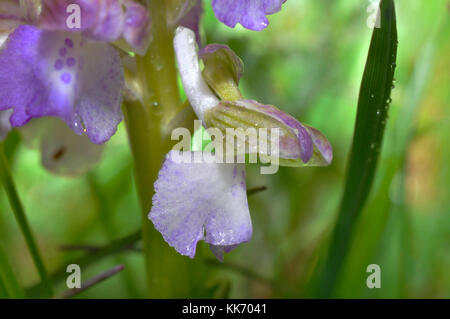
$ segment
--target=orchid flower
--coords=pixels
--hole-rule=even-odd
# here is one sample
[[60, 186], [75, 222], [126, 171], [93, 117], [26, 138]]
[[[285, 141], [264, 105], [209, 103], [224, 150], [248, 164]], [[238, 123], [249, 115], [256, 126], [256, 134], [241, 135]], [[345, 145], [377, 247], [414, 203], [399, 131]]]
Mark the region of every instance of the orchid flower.
[[[245, 164], [199, 163], [193, 161], [180, 163], [174, 160], [177, 151], [171, 151], [167, 155], [156, 182], [152, 208], [149, 214], [149, 218], [168, 244], [181, 254], [194, 258], [197, 242], [204, 239], [209, 245], [212, 251], [219, 260], [223, 260], [223, 254], [230, 251], [240, 244], [251, 240], [252, 228], [246, 193], [245, 172]], [[221, 45], [209, 45], [200, 52], [206, 68], [201, 72], [194, 31], [179, 26], [174, 39], [174, 44], [179, 70], [184, 88], [189, 101], [198, 117], [208, 127], [215, 127], [225, 131], [227, 127], [237, 128], [256, 127], [279, 128], [281, 132], [280, 149], [280, 164], [290, 166], [319, 166], [330, 165], [332, 158], [332, 149], [324, 135], [314, 128], [300, 123], [296, 119], [273, 106], [261, 104], [255, 101], [242, 99], [236, 85], [243, 72], [242, 62], [229, 47]], [[189, 152], [188, 156], [194, 158], [197, 152]]]
[[[118, 51], [108, 43], [117, 40], [122, 36], [138, 51], [144, 50], [146, 35], [148, 31], [148, 12], [144, 7], [132, 1], [123, 0], [127, 12], [123, 12], [122, 2], [118, 0], [96, 1], [77, 0], [61, 1], [42, 0], [42, 10], [35, 24], [22, 24], [9, 34], [8, 39], [3, 45], [0, 55], [0, 110], [14, 108], [10, 121], [13, 127], [22, 126], [33, 118], [47, 116], [55, 116], [61, 118], [78, 135], [85, 133], [93, 143], [100, 144], [105, 142], [115, 133], [117, 126], [122, 119], [121, 106], [124, 81], [121, 61]], [[66, 23], [66, 9], [69, 4], [78, 4], [81, 8], [83, 20], [80, 29], [69, 29]], [[18, 17], [16, 21], [28, 23], [23, 17]]]

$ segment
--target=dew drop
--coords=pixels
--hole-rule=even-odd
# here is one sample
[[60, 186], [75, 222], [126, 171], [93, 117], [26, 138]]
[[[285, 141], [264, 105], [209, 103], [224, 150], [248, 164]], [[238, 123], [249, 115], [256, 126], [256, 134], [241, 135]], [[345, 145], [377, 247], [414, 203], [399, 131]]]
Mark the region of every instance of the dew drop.
[[370, 94], [372, 95], [369, 97], [374, 98], [375, 97], [374, 94]]
[[159, 106], [159, 103], [156, 101], [152, 103], [152, 106], [156, 108], [157, 107]]
[[375, 147], [375, 143], [372, 143], [370, 146], [371, 149], [374, 149]]
[[378, 115], [380, 115], [380, 110], [377, 110], [376, 113]]

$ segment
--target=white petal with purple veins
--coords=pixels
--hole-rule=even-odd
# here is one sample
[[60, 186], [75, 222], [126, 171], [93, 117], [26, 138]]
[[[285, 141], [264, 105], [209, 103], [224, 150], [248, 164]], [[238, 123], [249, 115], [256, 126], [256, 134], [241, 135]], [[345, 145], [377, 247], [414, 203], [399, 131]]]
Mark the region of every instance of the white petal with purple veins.
[[[252, 233], [252, 229], [247, 200], [245, 178], [245, 165], [239, 164], [193, 163], [179, 163], [175, 160], [176, 152], [171, 150], [168, 154], [155, 184], [155, 194], [153, 198], [153, 204], [149, 217], [169, 245], [173, 247], [181, 254], [194, 258], [197, 242], [202, 239], [213, 246], [233, 246], [250, 240]], [[219, 257], [225, 251], [229, 251], [229, 248], [212, 247], [215, 254]], [[192, 160], [195, 152], [191, 152]]]

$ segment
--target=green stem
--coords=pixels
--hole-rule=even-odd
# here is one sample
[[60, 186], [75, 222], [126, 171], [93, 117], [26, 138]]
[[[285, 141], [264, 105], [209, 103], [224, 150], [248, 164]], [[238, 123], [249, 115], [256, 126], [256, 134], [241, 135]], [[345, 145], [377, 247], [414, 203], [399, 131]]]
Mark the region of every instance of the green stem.
[[24, 237], [34, 263], [38, 271], [42, 284], [44, 285], [46, 296], [49, 297], [53, 295], [53, 291], [51, 283], [34, 238], [26, 217], [22, 204], [18, 195], [10, 169], [3, 150], [3, 144], [0, 143], [0, 180], [3, 185], [17, 222]]
[[166, 138], [167, 134], [168, 124], [175, 116], [181, 106], [173, 48], [172, 44], [173, 32], [166, 22], [166, 5], [164, 1], [148, 1], [152, 22], [152, 40], [147, 55], [143, 57], [137, 57], [138, 73], [136, 79], [142, 89], [142, 100], [124, 103], [124, 111], [131, 149], [134, 159], [136, 184], [142, 211], [142, 235], [147, 273], [147, 284], [150, 297], [156, 297], [160, 298], [173, 297], [177, 288], [174, 284], [179, 265], [174, 265], [174, 251], [163, 241], [162, 237], [153, 227], [148, 217], [151, 207], [151, 201], [154, 191], [153, 185], [157, 177], [164, 155], [169, 151], [170, 145]]

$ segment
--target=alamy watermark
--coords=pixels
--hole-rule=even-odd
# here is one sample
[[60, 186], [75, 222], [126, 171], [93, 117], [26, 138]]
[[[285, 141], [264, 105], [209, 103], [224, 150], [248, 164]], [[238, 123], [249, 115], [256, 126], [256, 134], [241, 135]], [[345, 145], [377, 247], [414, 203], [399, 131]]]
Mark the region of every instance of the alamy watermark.
[[81, 269], [79, 265], [77, 264], [71, 264], [67, 266], [66, 271], [69, 274], [66, 280], [66, 284], [69, 289], [77, 288], [81, 288]]
[[[171, 152], [171, 160], [177, 163], [245, 163], [248, 156], [248, 163], [256, 163], [269, 164], [260, 168], [261, 174], [274, 174], [278, 171], [279, 165], [279, 128], [245, 128], [226, 128], [224, 135], [220, 129], [212, 127], [202, 131], [202, 134], [193, 137], [200, 139], [196, 144], [201, 146], [203, 140], [211, 139], [211, 142], [201, 151], [190, 153], [192, 139], [191, 138], [192, 134], [188, 129], [179, 127], [173, 130], [170, 138], [175, 141], [180, 141], [171, 149], [177, 152]], [[200, 130], [202, 126], [202, 121], [194, 120], [194, 132]]]
[[71, 4], [67, 6], [66, 11], [69, 14], [66, 20], [66, 24], [69, 29], [80, 29], [81, 27], [81, 9], [79, 5], [77, 4]]
[[366, 278], [366, 284], [369, 289], [377, 288], [381, 288], [381, 267], [377, 264], [371, 264], [367, 266], [366, 271], [366, 272], [371, 274]]

